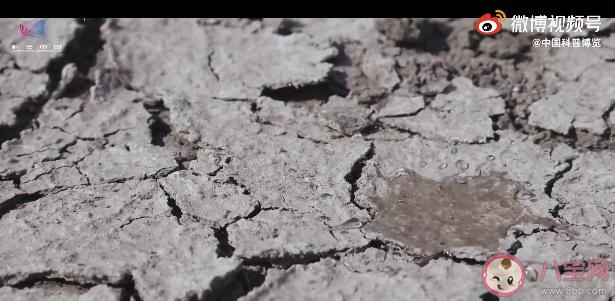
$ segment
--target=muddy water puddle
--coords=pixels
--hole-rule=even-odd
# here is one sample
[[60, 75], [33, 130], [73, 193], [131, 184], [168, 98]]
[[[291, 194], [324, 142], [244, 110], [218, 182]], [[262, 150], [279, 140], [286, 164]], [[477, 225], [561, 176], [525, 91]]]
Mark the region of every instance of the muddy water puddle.
[[386, 196], [374, 200], [379, 210], [374, 220], [362, 227], [369, 232], [379, 232], [387, 239], [404, 245], [418, 254], [428, 255], [461, 247], [480, 247], [492, 251], [498, 251], [499, 240], [504, 238], [508, 229], [513, 225], [523, 222], [543, 225], [550, 227], [556, 226], [555, 221], [530, 214], [516, 198], [530, 194], [520, 183], [506, 179], [501, 175], [495, 175], [475, 177], [457, 177], [441, 182], [426, 179], [415, 173], [410, 173], [387, 181], [388, 185]]

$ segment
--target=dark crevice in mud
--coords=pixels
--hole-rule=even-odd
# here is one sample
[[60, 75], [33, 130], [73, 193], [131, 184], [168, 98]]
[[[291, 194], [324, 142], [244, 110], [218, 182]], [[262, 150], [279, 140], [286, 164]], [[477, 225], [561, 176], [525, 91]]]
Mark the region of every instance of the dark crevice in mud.
[[245, 219], [250, 219], [256, 217], [260, 212], [264, 210], [259, 202], [255, 207], [255, 208], [250, 214], [245, 217]]
[[119, 301], [142, 301], [138, 291], [136, 289], [136, 285], [132, 274], [127, 274], [121, 282], [119, 286], [109, 285], [113, 287], [121, 289], [121, 293]]
[[549, 212], [552, 216], [552, 217], [556, 218], [560, 218], [561, 217], [559, 213], [560, 210], [566, 207], [565, 206], [564, 204], [558, 204], [551, 210], [549, 210]]
[[371, 125], [366, 127], [360, 131], [360, 134], [364, 137], [368, 138], [369, 135], [371, 135], [375, 134], [379, 132], [383, 129], [382, 125], [378, 124], [379, 123], [375, 123]]
[[183, 213], [181, 209], [177, 204], [175, 199], [173, 199], [160, 183], [158, 183], [159, 187], [163, 190], [167, 198], [167, 204], [171, 209], [171, 214], [175, 217], [176, 217], [178, 223], [181, 224], [181, 219], [183, 215]]
[[290, 19], [283, 19], [275, 30], [274, 33], [282, 36], [287, 36], [299, 31], [300, 31], [304, 24], [298, 21]]
[[41, 193], [35, 193], [29, 194], [18, 195], [9, 200], [5, 201], [4, 203], [0, 204], [0, 220], [6, 214], [13, 210], [20, 209], [23, 205], [28, 203], [36, 201], [45, 196]]
[[171, 214], [177, 218], [177, 219], [179, 223], [183, 214], [182, 210], [179, 207], [174, 199], [169, 196], [168, 203], [167, 201], [168, 206], [172, 209], [171, 212]]
[[250, 102], [250, 110], [252, 113], [256, 113], [256, 112], [260, 111], [260, 109], [257, 104], [256, 102], [252, 102], [251, 104]]
[[20, 137], [20, 133], [31, 125], [32, 120], [35, 119], [38, 114], [38, 112], [46, 102], [45, 96], [40, 96], [42, 97], [31, 98], [21, 104], [14, 112], [17, 121], [15, 125], [11, 127], [7, 126], [0, 126], [0, 145], [6, 141], [12, 140]]
[[214, 229], [214, 235], [218, 240], [218, 244], [216, 252], [219, 258], [220, 257], [229, 257], [233, 256], [235, 250], [234, 246], [233, 248], [229, 243], [228, 236], [228, 234], [225, 227], [220, 229]]
[[317, 84], [298, 87], [290, 86], [292, 87], [285, 87], [277, 89], [264, 88], [261, 93], [261, 96], [269, 97], [275, 100], [286, 102], [295, 101], [302, 101], [317, 100], [325, 102], [328, 101], [329, 97], [337, 95], [344, 98], [349, 94], [349, 90], [338, 85], [335, 85], [328, 81]]
[[516, 240], [507, 250], [507, 252], [511, 255], [515, 255], [519, 249], [523, 247], [520, 241]]
[[171, 126], [166, 121], [162, 119], [161, 114], [169, 112], [169, 108], [165, 107], [161, 100], [154, 104], [144, 103], [144, 106], [147, 111], [150, 112], [151, 116], [148, 120], [152, 138], [151, 144], [157, 146], [165, 147], [164, 138], [172, 133]]
[[568, 165], [563, 170], [555, 174], [555, 176], [547, 182], [545, 187], [544, 190], [545, 194], [549, 197], [552, 198], [552, 191], [553, 187], [558, 180], [562, 178], [563, 178], [564, 174], [565, 174], [571, 170], [573, 166], [573, 163], [574, 159], [569, 159], [564, 162]]
[[249, 265], [243, 264], [243, 270], [236, 274], [234, 278], [229, 285], [226, 286], [219, 294], [218, 301], [235, 301], [244, 296], [254, 289], [261, 286], [265, 281], [269, 266]]
[[215, 53], [215, 51], [210, 51], [212, 52], [208, 55], [207, 60], [208, 67], [211, 72], [214, 76], [217, 81], [221, 80], [220, 79], [219, 76], [215, 70], [212, 65], [212, 60], [213, 56]]
[[415, 263], [422, 267], [426, 266], [431, 260], [447, 259], [451, 260], [456, 263], [464, 263], [468, 265], [479, 265], [481, 266], [485, 264], [485, 262], [467, 258], [460, 258], [453, 256], [445, 251], [442, 251], [433, 255], [416, 257]]
[[487, 142], [493, 141], [498, 142], [500, 137], [500, 136], [497, 132], [500, 128], [499, 123], [502, 116], [490, 116], [490, 118], [492, 121], [492, 128], [494, 132], [494, 137], [492, 138], [487, 138]]
[[0, 127], [0, 145], [5, 141], [18, 138], [23, 130], [32, 127], [42, 108], [51, 97], [52, 93], [58, 88], [61, 78], [62, 69], [69, 63], [74, 63], [81, 74], [87, 74], [90, 68], [95, 65], [96, 55], [105, 43], [100, 37], [101, 35], [100, 28], [104, 23], [106, 19], [87, 19], [83, 27], [77, 30], [73, 39], [67, 43], [62, 52], [62, 56], [50, 61], [45, 70], [49, 77], [47, 85], [47, 96], [33, 99], [25, 104], [15, 112], [18, 118], [18, 124], [13, 127]]
[[[517, 239], [523, 237], [527, 237], [534, 234], [542, 232], [546, 232], [553, 231], [554, 226], [549, 228], [544, 229], [538, 228], [536, 228], [532, 230], [532, 233], [528, 234], [525, 233], [519, 230], [515, 230], [512, 232], [513, 236]], [[515, 254], [510, 254], [513, 255]]]
[[36, 288], [41, 288], [59, 290], [67, 290], [67, 287], [74, 289], [78, 291], [86, 292], [89, 289], [96, 285], [92, 283], [81, 283], [73, 281], [68, 280], [63, 278], [48, 278], [44, 275], [33, 275], [33, 278], [22, 281], [17, 284], [10, 286], [17, 289]]
[[20, 178], [14, 178], [16, 179], [12, 179], [12, 181], [14, 185], [17, 189], [21, 189], [21, 182]]
[[270, 265], [277, 268], [287, 269], [295, 265], [307, 265], [318, 262], [324, 259], [329, 258], [337, 260], [341, 259], [340, 253], [341, 254], [349, 250], [345, 249], [343, 250], [331, 250], [327, 252], [317, 253], [307, 253], [299, 255], [286, 255], [286, 254], [281, 257], [259, 258], [243, 258], [243, 263], [250, 265]]
[[496, 296], [489, 292], [486, 292], [479, 296], [479, 298], [483, 301], [498, 301], [501, 299], [497, 296]]
[[155, 146], [164, 147], [174, 152], [179, 154], [176, 159], [179, 165], [179, 170], [187, 170], [189, 162], [198, 158], [196, 154], [199, 149], [197, 145], [190, 142], [177, 133], [170, 120], [170, 111], [164, 104], [163, 100], [157, 100], [155, 101], [144, 101], [143, 105], [146, 110], [151, 116], [148, 121], [152, 139], [150, 143]]
[[[373, 142], [371, 142], [368, 151], [360, 158], [354, 164], [351, 169], [350, 173], [345, 175], [345, 180], [351, 184], [350, 198], [350, 202], [358, 208], [362, 210], [367, 210], [361, 206], [356, 202], [355, 198], [355, 194], [358, 189], [356, 182], [361, 178], [362, 173], [363, 169], [366, 164], [365, 162], [373, 158], [375, 154], [375, 146]], [[369, 211], [370, 215], [373, 214]]]

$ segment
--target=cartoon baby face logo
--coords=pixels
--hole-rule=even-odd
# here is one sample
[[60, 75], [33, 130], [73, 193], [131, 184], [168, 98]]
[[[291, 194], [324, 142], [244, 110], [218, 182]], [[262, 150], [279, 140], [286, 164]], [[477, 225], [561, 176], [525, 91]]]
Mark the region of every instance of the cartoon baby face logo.
[[482, 277], [484, 285], [493, 295], [500, 296], [508, 296], [517, 292], [523, 284], [525, 275], [523, 266], [518, 259], [511, 255], [505, 254], [501, 254], [492, 257], [486, 262], [483, 268]]
[[495, 33], [499, 32], [502, 28], [502, 23], [499, 22], [499, 18], [497, 16], [492, 18], [490, 14], [485, 14], [477, 21], [475, 26], [477, 31], [482, 34], [489, 35], [495, 34]]

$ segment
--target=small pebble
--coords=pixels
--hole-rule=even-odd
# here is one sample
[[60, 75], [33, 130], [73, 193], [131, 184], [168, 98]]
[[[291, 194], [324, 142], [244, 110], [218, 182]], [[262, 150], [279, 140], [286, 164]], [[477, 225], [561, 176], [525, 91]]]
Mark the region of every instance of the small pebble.
[[531, 267], [527, 267], [525, 271], [525, 277], [532, 282], [535, 282], [538, 278], [538, 273], [535, 269]]

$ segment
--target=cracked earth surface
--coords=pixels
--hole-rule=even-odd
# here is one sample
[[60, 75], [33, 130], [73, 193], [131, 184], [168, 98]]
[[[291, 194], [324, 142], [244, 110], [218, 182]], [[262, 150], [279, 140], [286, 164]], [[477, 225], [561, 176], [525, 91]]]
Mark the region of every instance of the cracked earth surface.
[[[333, 300], [500, 300], [486, 291], [480, 276], [485, 260], [498, 253], [514, 254], [525, 266], [542, 272], [543, 261], [549, 262], [543, 281], [529, 281], [510, 300], [584, 300], [584, 296], [540, 296], [540, 287], [565, 287], [570, 283], [557, 281], [554, 262], [606, 260], [613, 266], [615, 239], [615, 74], [614, 21], [600, 31], [603, 48], [533, 48], [532, 36], [505, 32], [483, 37], [474, 28], [475, 19], [103, 19], [48, 19], [47, 37], [64, 46], [63, 53], [11, 53], [11, 46], [28, 40], [16, 30], [17, 20], [0, 18], [0, 235], [0, 300], [158, 301], [177, 300], [315, 300], [324, 295]], [[607, 289], [597, 300], [613, 300], [615, 280], [576, 283], [579, 287]]]

